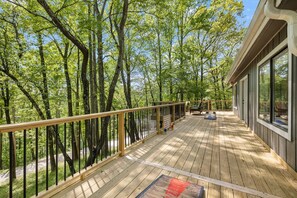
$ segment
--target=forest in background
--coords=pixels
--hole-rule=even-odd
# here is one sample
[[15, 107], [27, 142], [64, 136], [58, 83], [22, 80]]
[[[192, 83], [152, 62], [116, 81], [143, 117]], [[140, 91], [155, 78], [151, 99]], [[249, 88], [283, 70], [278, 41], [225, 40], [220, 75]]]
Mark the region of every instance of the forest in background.
[[[242, 16], [243, 5], [241, 0], [174, 0], [170, 1], [154, 0], [51, 0], [6, 0], [0, 2], [0, 124], [8, 124], [49, 119], [151, 105], [154, 101], [178, 101], [211, 99], [216, 100], [231, 100], [231, 91], [225, 82], [225, 78], [241, 42], [245, 30], [239, 20]], [[92, 127], [90, 121], [84, 122], [84, 134], [88, 141], [89, 150], [95, 147], [95, 156], [107, 146], [108, 126], [111, 118], [107, 117], [101, 120], [100, 129]], [[6, 134], [0, 133], [0, 169], [8, 167], [8, 149], [5, 145], [11, 144], [15, 153], [16, 146], [15, 133]], [[49, 127], [51, 141], [59, 133], [55, 127]], [[66, 151], [61, 142], [58, 149], [67, 157]], [[70, 126], [67, 130], [77, 138], [74, 127]], [[131, 114], [130, 125], [135, 125], [135, 120]], [[54, 150], [53, 142], [50, 146], [52, 158]], [[92, 164], [95, 158], [88, 158], [88, 164]], [[13, 159], [14, 167], [21, 163]], [[67, 158], [70, 167], [73, 159]], [[91, 138], [97, 136], [96, 142]]]
[[[0, 2], [0, 98], [0, 124], [9, 123], [15, 123], [98, 112], [149, 105], [155, 101], [176, 101], [210, 99], [219, 100], [230, 99], [230, 92], [224, 80], [243, 35], [244, 30], [238, 20], [241, 15], [243, 7], [242, 2], [237, 0], [177, 0], [167, 1], [149, 0], [145, 1], [139, 0], [106, 0], [98, 1], [86, 0], [28, 1], [9, 0]], [[9, 109], [9, 116], [4, 112]]]

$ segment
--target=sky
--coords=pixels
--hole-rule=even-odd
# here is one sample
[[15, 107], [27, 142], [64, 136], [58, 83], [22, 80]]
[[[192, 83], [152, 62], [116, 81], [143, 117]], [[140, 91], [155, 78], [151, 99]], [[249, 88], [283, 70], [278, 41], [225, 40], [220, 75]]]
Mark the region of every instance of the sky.
[[250, 21], [251, 21], [258, 4], [260, 0], [243, 0], [244, 8], [243, 14], [244, 18], [243, 21], [245, 21], [245, 27], [248, 27], [249, 23], [250, 25]]

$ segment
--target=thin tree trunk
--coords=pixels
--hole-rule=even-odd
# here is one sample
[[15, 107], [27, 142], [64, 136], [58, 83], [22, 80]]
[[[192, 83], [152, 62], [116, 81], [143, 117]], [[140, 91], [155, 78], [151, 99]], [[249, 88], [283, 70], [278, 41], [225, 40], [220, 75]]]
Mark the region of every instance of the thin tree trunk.
[[163, 101], [162, 92], [163, 92], [162, 87], [163, 89], [162, 74], [162, 59], [161, 44], [160, 33], [158, 29], [157, 31], [157, 35], [158, 51], [158, 55], [159, 69], [158, 67], [159, 73], [158, 71], [159, 75], [159, 100], [160, 102]]
[[[180, 58], [180, 71], [183, 71], [184, 69], [184, 53], [183, 49], [184, 41], [184, 13], [182, 13], [181, 16], [180, 33], [180, 56], [179, 54]], [[180, 100], [183, 101], [184, 96], [184, 92], [183, 87], [180, 87]], [[181, 85], [179, 86], [183, 86], [184, 80], [183, 81], [183, 76], [179, 76], [181, 77]]]
[[[5, 81], [3, 87], [1, 87], [2, 91], [2, 97], [4, 104], [4, 110], [7, 124], [11, 124], [10, 109], [9, 111], [10, 105], [10, 91], [8, 87], [8, 83], [9, 82]], [[10, 170], [12, 173], [12, 178], [15, 179], [16, 177], [16, 144], [15, 137], [14, 133], [11, 132], [8, 134], [9, 138], [9, 142], [11, 150], [9, 151], [13, 154], [9, 156], [12, 164], [11, 165], [12, 169]]]
[[[72, 88], [71, 79], [70, 79], [68, 63], [68, 57], [69, 57], [71, 52], [69, 52], [69, 42], [66, 42], [65, 45], [64, 51], [63, 53], [58, 43], [55, 40], [55, 43], [59, 52], [63, 59], [63, 63], [65, 79], [66, 82], [67, 98], [68, 116], [70, 117], [74, 115], [73, 110]], [[78, 158], [78, 154], [79, 150], [78, 145], [77, 135], [74, 129], [74, 123], [70, 122], [72, 123], [69, 123], [69, 132], [71, 135], [70, 143], [72, 146], [72, 151], [73, 155], [72, 156], [73, 160], [77, 160]], [[76, 92], [79, 93], [79, 90]]]
[[[173, 71], [172, 64], [172, 50], [173, 40], [171, 37], [170, 42], [170, 46], [168, 54], [169, 64], [169, 70], [172, 71]], [[173, 101], [173, 81], [171, 76], [170, 78], [169, 87], [169, 91], [170, 97], [169, 95], [170, 101]]]
[[[83, 57], [81, 69], [81, 76], [83, 91], [84, 114], [88, 114], [90, 113], [89, 94], [89, 82], [87, 78], [87, 71], [89, 54], [88, 50], [82, 42], [69, 31], [68, 30], [63, 24], [57, 16], [55, 12], [49, 7], [48, 3], [44, 0], [37, 0], [38, 2], [44, 9], [52, 20], [53, 24], [62, 32], [64, 36], [72, 42], [82, 53]], [[91, 141], [90, 122], [91, 121], [87, 120], [85, 122], [85, 132], [87, 136], [89, 146]]]
[[[43, 102], [45, 109], [47, 119], [52, 119], [50, 106], [49, 99], [48, 87], [47, 80], [47, 76], [46, 72], [47, 68], [46, 68], [44, 55], [43, 46], [42, 35], [40, 34], [38, 34], [39, 52], [41, 65], [41, 69], [43, 86], [42, 89], [40, 86], [41, 97], [42, 95]], [[54, 171], [56, 168], [56, 164], [54, 154], [55, 154], [54, 150], [53, 137], [53, 131], [51, 128], [49, 135], [49, 141], [48, 139], [49, 145], [50, 159], [51, 171]]]
[[[124, 91], [127, 104], [128, 109], [129, 108], [133, 108], [131, 94], [131, 71], [129, 49], [126, 51], [128, 51], [127, 54], [125, 58], [126, 59], [125, 63], [126, 73], [127, 77], [125, 79], [124, 69], [121, 71], [122, 79], [124, 87]], [[138, 132], [137, 127], [135, 120], [135, 117], [133, 112], [132, 112], [128, 114], [129, 119], [128, 120], [130, 126], [128, 132], [128, 133], [130, 137], [131, 143], [134, 143], [135, 141], [140, 139]]]
[[76, 85], [75, 100], [75, 115], [80, 115], [80, 100], [79, 102], [80, 97], [79, 92], [80, 94], [80, 74], [79, 76], [80, 70], [80, 52], [81, 51], [77, 50], [77, 66], [76, 81]]
[[[107, 98], [105, 111], [109, 111], [111, 110], [116, 86], [120, 73], [123, 67], [124, 52], [125, 42], [125, 35], [124, 28], [126, 23], [128, 12], [128, 10], [129, 0], [124, 0], [122, 14], [121, 20], [119, 25], [115, 23], [115, 27], [117, 32], [118, 38], [118, 49], [119, 53], [118, 57], [117, 64], [111, 83], [109, 89], [108, 97]], [[90, 165], [94, 162], [95, 158], [99, 153], [102, 148], [102, 150], [104, 155], [106, 155], [108, 150], [107, 131], [110, 118], [111, 117], [107, 117], [103, 119], [103, 123], [102, 130], [100, 137], [100, 141], [95, 150], [94, 149], [94, 154], [95, 154], [93, 158], [89, 157], [86, 165]], [[112, 7], [111, 5], [111, 9], [112, 11]]]

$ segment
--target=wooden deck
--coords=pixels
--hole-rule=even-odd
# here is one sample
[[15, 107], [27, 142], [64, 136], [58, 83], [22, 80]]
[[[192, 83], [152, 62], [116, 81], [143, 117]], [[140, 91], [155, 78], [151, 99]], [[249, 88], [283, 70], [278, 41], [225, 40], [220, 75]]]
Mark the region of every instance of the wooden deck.
[[95, 174], [80, 183], [57, 194], [56, 197], [117, 197], [121, 198], [126, 197], [134, 197], [147, 187], [152, 181], [162, 174], [168, 175], [199, 184], [205, 187], [206, 197], [273, 197], [272, 195], [279, 197], [297, 197], [297, 178], [285, 169], [235, 116], [228, 112], [217, 112], [218, 120], [204, 120], [202, 116], [189, 116], [177, 124], [174, 131], [170, 131], [165, 135], [159, 135], [138, 146], [132, 151], [125, 156], [117, 159], [99, 169]]

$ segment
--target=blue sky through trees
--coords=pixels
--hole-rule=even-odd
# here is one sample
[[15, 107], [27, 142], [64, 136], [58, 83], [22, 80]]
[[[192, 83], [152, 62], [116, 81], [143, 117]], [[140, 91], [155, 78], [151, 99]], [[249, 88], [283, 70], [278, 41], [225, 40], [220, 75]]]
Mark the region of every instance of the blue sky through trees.
[[259, 0], [243, 0], [244, 7], [243, 16], [243, 21], [245, 21], [245, 22], [244, 26], [247, 27], [249, 26], [250, 22], [251, 21], [255, 11], [259, 2]]

